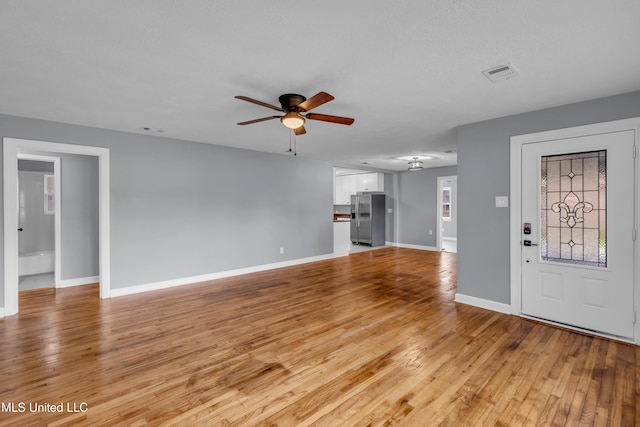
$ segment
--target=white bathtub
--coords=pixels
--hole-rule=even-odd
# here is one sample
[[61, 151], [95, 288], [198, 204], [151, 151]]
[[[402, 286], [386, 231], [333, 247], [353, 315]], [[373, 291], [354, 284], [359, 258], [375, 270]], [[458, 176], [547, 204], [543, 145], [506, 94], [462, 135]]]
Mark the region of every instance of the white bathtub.
[[20, 276], [26, 275], [30, 275], [54, 272], [55, 268], [55, 251], [43, 251], [41, 252], [19, 254], [19, 269], [18, 271]]

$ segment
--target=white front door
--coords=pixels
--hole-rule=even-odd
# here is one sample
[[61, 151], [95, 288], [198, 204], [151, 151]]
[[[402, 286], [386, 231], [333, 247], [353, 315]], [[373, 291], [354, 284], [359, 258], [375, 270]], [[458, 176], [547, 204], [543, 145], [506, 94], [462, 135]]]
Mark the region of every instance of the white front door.
[[531, 316], [598, 332], [633, 339], [634, 325], [634, 248], [635, 186], [634, 131], [621, 131], [532, 143], [522, 144], [522, 216], [521, 220], [522, 240], [521, 264], [522, 280], [522, 313]]

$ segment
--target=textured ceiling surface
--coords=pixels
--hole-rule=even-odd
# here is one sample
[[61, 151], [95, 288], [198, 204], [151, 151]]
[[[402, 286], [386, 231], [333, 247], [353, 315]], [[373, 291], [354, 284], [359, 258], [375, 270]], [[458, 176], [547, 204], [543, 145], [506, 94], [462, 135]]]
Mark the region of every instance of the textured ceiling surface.
[[[298, 93], [309, 97], [324, 90], [336, 98], [312, 112], [356, 118], [352, 127], [308, 120], [307, 134], [297, 137], [297, 155], [328, 160], [344, 166], [368, 164], [385, 170], [406, 170], [407, 162], [396, 156], [431, 155], [438, 159], [425, 161], [425, 166], [455, 165], [457, 157], [444, 151], [455, 150], [455, 129], [457, 125], [627, 92], [640, 89], [640, 24], [640, 0], [503, 0], [307, 1], [115, 0], [0, 0], [0, 113], [140, 133], [143, 126], [166, 130], [161, 136], [284, 154], [289, 147], [290, 132], [276, 120], [244, 126], [235, 123], [277, 114], [272, 110], [233, 98], [242, 94], [277, 106], [281, 93]], [[521, 74], [516, 78], [492, 84], [481, 71], [510, 62]]]

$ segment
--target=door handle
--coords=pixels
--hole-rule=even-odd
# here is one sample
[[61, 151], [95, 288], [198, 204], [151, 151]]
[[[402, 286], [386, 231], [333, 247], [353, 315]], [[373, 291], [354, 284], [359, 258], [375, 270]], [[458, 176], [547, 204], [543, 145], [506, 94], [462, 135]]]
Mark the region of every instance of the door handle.
[[18, 231], [21, 232], [23, 231], [23, 228], [18, 228]]
[[524, 240], [523, 243], [524, 246], [538, 246], [538, 244], [537, 243], [533, 243], [529, 240]]

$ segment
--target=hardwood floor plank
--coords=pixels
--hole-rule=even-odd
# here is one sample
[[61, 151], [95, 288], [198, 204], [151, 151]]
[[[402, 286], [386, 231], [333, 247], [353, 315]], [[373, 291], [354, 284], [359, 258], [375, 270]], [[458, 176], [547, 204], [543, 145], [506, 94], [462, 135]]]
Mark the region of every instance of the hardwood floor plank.
[[113, 299], [100, 301], [98, 285], [28, 291], [20, 294], [20, 314], [0, 320], [0, 401], [9, 409], [8, 403], [86, 404], [85, 411], [0, 411], [0, 425], [100, 426], [105, 425], [309, 426], [542, 425], [637, 425], [640, 420], [640, 351], [635, 346], [580, 334], [532, 321], [454, 302], [456, 255], [400, 248], [386, 248], [335, 259]]

